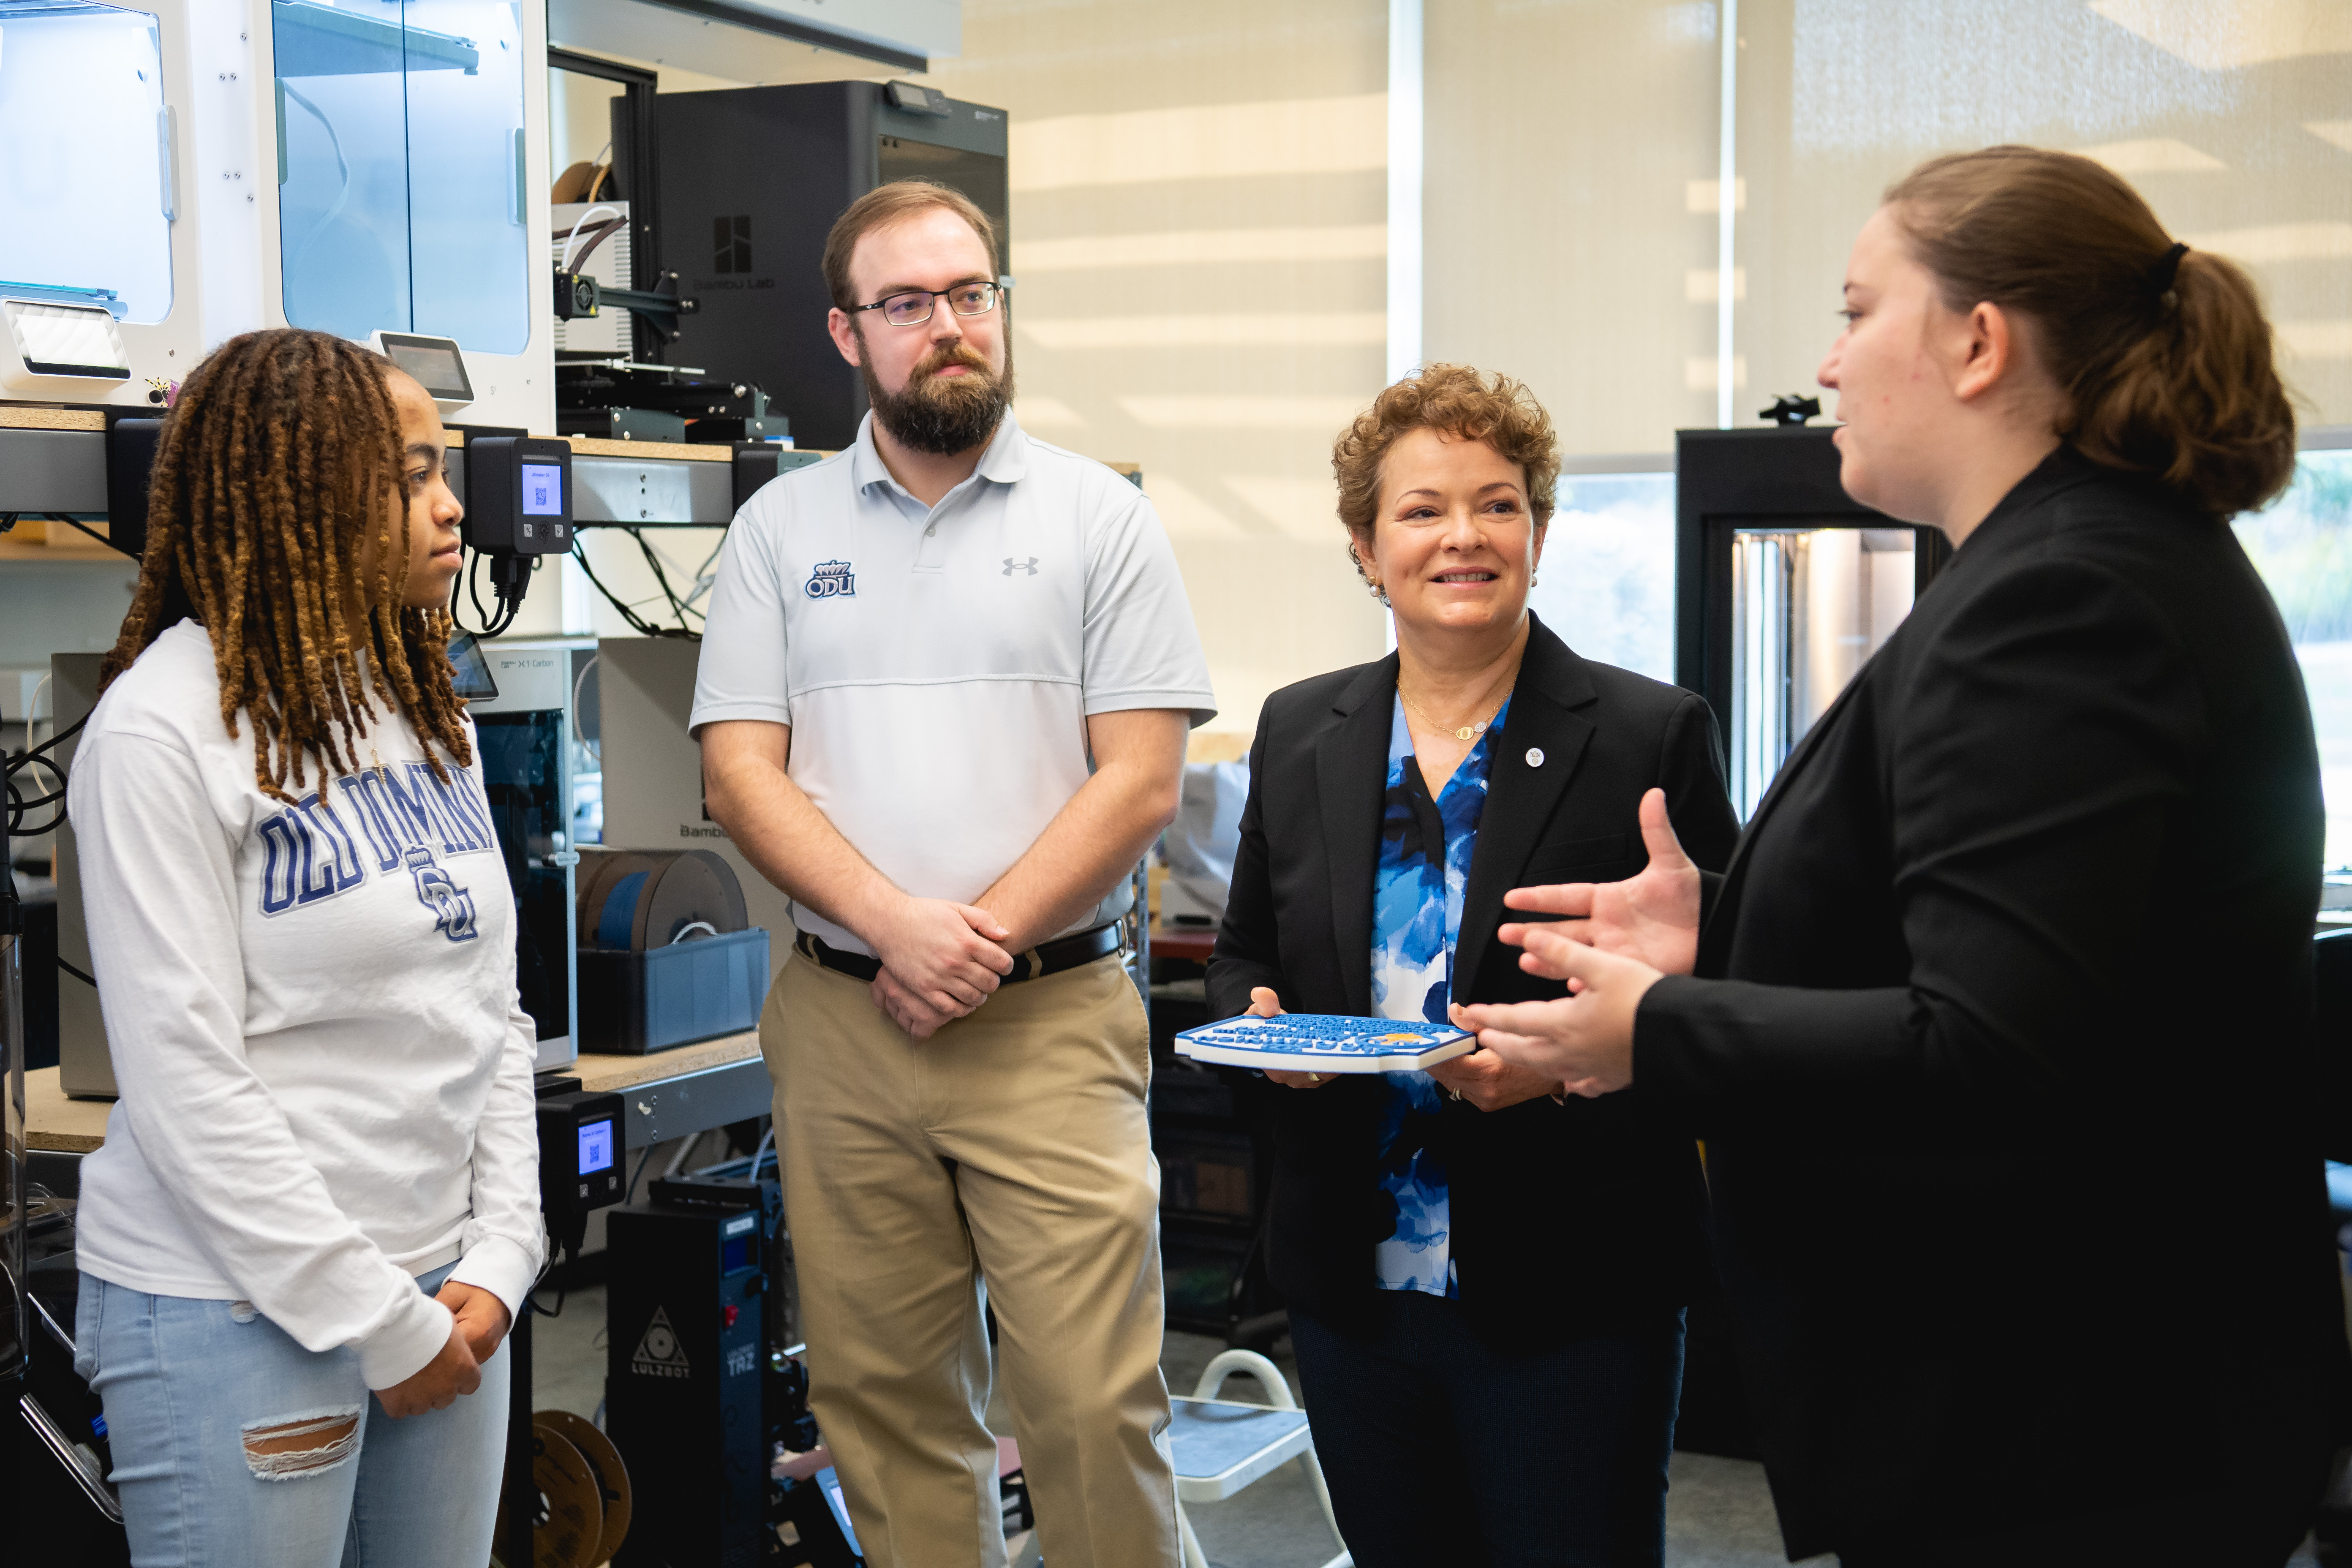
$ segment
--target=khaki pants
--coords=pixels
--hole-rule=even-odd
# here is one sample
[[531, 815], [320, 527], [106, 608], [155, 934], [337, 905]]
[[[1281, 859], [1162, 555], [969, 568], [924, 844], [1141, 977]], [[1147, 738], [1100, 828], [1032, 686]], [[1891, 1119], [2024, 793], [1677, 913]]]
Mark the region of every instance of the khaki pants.
[[994, 1305], [1008, 1396], [1046, 1560], [1056, 1568], [1159, 1568], [1178, 1563], [1167, 1394], [1159, 1368], [1163, 1308], [1157, 1229], [1158, 1175], [1148, 1131], [1149, 1041], [1141, 1003], [1112, 959], [1000, 989], [974, 1013], [918, 1043], [873, 1005], [866, 984], [795, 956], [772, 986], [760, 1032], [772, 1081], [781, 1169], [808, 1342], [813, 1408], [837, 1468], [866, 1561], [874, 1568], [998, 1568], [1005, 1562], [993, 1440], [984, 1423], [992, 1377], [982, 1301]]

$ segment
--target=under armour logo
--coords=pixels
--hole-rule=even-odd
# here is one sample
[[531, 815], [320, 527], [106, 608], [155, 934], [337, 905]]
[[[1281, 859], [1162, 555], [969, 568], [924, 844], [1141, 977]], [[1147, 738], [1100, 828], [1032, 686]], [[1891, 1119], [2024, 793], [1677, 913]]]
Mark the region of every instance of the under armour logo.
[[1033, 576], [1037, 574], [1038, 557], [1032, 556], [1019, 562], [1012, 558], [1003, 558], [1003, 570], [1002, 574], [1008, 577], [1019, 571]]

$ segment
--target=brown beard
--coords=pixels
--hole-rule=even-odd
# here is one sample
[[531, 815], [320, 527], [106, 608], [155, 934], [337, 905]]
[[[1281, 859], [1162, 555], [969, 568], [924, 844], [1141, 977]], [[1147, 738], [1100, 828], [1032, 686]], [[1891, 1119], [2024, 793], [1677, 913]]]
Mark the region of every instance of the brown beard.
[[[898, 440], [918, 452], [952, 456], [987, 444], [1013, 399], [1013, 378], [1009, 342], [1004, 371], [1001, 377], [966, 341], [935, 348], [914, 367], [904, 388], [895, 395], [884, 391], [872, 372], [870, 353], [861, 354], [861, 372], [875, 418]], [[935, 373], [950, 364], [963, 365], [968, 374], [943, 379]]]

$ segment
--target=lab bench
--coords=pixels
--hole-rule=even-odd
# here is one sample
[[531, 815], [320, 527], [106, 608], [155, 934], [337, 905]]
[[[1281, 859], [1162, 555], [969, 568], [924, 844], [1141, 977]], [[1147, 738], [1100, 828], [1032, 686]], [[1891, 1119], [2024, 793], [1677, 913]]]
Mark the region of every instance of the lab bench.
[[[632, 1151], [770, 1113], [771, 1089], [755, 1030], [643, 1056], [583, 1054], [572, 1065], [553, 1070], [580, 1079], [583, 1090], [621, 1093], [625, 1099], [624, 1148]], [[101, 1146], [111, 1100], [68, 1099], [59, 1086], [59, 1069], [53, 1067], [26, 1073], [27, 1149], [68, 1156], [85, 1154]]]

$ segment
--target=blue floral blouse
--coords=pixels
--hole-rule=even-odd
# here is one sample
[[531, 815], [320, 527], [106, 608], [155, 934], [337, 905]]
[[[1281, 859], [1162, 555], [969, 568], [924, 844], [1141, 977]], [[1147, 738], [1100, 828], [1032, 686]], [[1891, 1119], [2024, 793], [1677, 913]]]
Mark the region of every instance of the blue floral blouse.
[[[1375, 1015], [1396, 1018], [1446, 1023], [1454, 953], [1458, 942], [1467, 876], [1487, 793], [1490, 750], [1507, 715], [1507, 701], [1433, 802], [1416, 762], [1401, 698], [1392, 715], [1382, 834], [1375, 871], [1371, 956], [1371, 1001]], [[1375, 1249], [1376, 1284], [1382, 1289], [1410, 1289], [1444, 1297], [1459, 1297], [1458, 1277], [1450, 1254], [1450, 1204], [1443, 1154], [1430, 1144], [1444, 1098], [1431, 1074], [1412, 1071], [1384, 1074], [1387, 1094], [1379, 1142], [1379, 1181], [1396, 1205], [1396, 1227]]]

